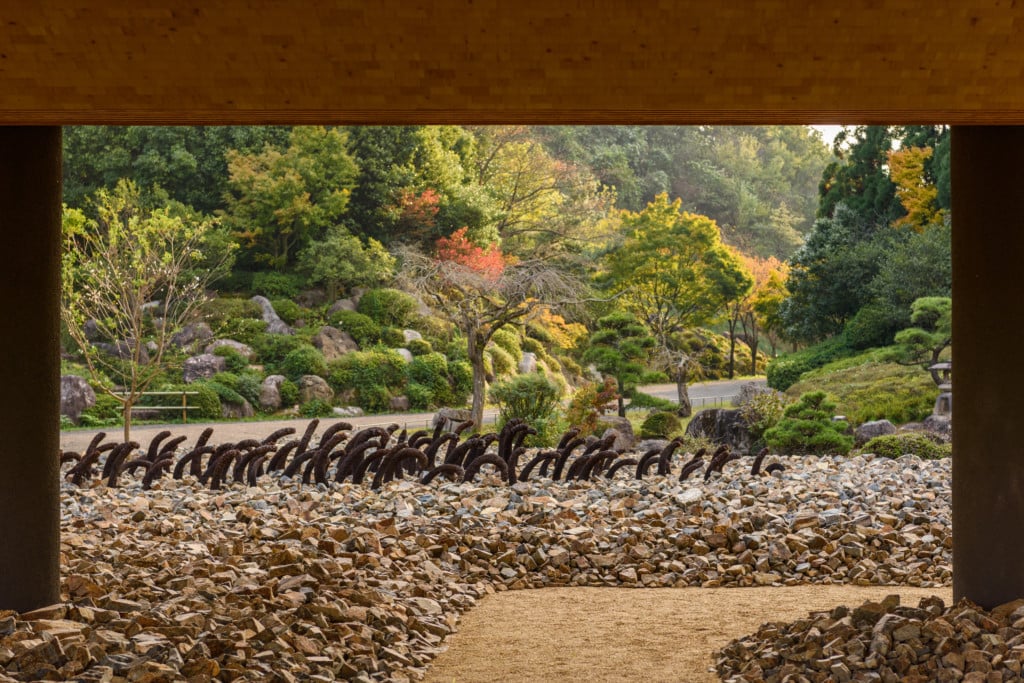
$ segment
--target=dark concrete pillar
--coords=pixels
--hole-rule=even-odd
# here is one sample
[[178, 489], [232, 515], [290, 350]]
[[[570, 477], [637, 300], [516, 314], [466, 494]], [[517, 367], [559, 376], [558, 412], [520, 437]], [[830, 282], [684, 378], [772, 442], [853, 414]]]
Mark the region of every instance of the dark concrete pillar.
[[0, 395], [0, 609], [28, 610], [59, 601], [59, 333], [61, 176], [61, 131], [59, 127], [0, 127], [0, 304], [5, 322], [0, 333], [0, 376], [4, 385]]
[[951, 182], [953, 233], [953, 378], [955, 402], [953, 420], [954, 448], [953, 479], [954, 599], [966, 597], [987, 608], [1024, 596], [1024, 361], [1017, 351], [1024, 337], [1024, 127], [954, 127], [952, 134]]

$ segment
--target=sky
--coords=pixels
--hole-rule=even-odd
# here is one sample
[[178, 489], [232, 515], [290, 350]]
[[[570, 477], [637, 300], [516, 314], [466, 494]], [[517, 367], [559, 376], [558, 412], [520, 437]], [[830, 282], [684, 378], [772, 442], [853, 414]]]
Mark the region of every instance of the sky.
[[811, 127], [816, 129], [821, 132], [825, 142], [830, 145], [832, 144], [836, 135], [842, 130], [843, 126], [839, 125], [812, 125]]

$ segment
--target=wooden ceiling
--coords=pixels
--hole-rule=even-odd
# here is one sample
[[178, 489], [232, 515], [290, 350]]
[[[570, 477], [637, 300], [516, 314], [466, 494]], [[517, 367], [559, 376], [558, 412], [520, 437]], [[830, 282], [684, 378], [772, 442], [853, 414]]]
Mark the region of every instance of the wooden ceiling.
[[579, 122], [604, 123], [1024, 123], [1024, 1], [996, 0], [991, 2], [879, 0], [814, 1], [758, 0], [463, 0], [459, 2], [416, 0], [225, 0], [221, 2], [8, 0], [0, 13], [0, 124], [228, 123]]

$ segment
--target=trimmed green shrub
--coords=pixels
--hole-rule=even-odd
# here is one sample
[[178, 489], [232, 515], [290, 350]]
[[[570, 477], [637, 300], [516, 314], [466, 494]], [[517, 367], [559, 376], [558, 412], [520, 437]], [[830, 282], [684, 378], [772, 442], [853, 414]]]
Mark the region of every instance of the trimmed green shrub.
[[356, 402], [358, 406], [369, 412], [374, 413], [384, 412], [389, 408], [390, 396], [391, 396], [386, 387], [375, 385], [360, 387], [356, 392]]
[[397, 289], [384, 288], [370, 290], [361, 297], [357, 307], [358, 312], [368, 316], [380, 325], [401, 328], [408, 326], [410, 320], [418, 309], [418, 303], [414, 297]]
[[294, 275], [272, 271], [261, 271], [253, 274], [252, 283], [252, 289], [255, 294], [264, 296], [269, 299], [278, 297], [293, 298], [300, 292], [300, 279]]
[[450, 389], [449, 406], [460, 406], [465, 405], [469, 397], [472, 393], [472, 367], [469, 362], [463, 360], [453, 361], [449, 360], [448, 367], [448, 371], [451, 382]]
[[415, 356], [422, 356], [433, 352], [432, 345], [427, 341], [422, 339], [418, 340], [414, 339], [405, 344], [406, 348]]
[[221, 403], [227, 403], [239, 405], [243, 404], [246, 400], [239, 393], [230, 387], [212, 379], [202, 383], [207, 387], [213, 390], [219, 398]]
[[827, 399], [824, 391], [805, 393], [799, 400], [785, 409], [781, 420], [773, 427], [767, 430], [764, 435], [765, 441], [774, 451], [785, 454], [847, 454], [853, 445], [853, 437], [843, 434], [849, 425], [844, 421], [832, 421], [835, 414], [835, 404]]
[[521, 350], [524, 352], [530, 352], [535, 353], [539, 357], [547, 355], [547, 351], [541, 342], [531, 337], [525, 337], [521, 339]]
[[298, 403], [300, 392], [298, 386], [290, 380], [286, 379], [279, 384], [279, 392], [283, 406], [287, 407], [296, 405]]
[[906, 432], [875, 437], [867, 442], [860, 450], [864, 453], [873, 453], [880, 456], [894, 459], [911, 453], [923, 459], [940, 459], [952, 456], [952, 444], [938, 443], [926, 434], [911, 432]]
[[273, 334], [263, 334], [253, 341], [252, 345], [257, 358], [271, 374], [277, 372], [279, 366], [287, 355], [294, 350], [306, 344], [303, 340], [293, 335]]
[[433, 353], [416, 357], [408, 366], [407, 373], [410, 382], [428, 387], [436, 395], [444, 395], [447, 391], [449, 383], [448, 378], [448, 362], [444, 355], [439, 353]]
[[328, 366], [327, 379], [335, 391], [341, 391], [347, 389], [364, 390], [374, 387], [400, 389], [405, 386], [407, 365], [400, 355], [395, 350], [381, 349], [353, 352], [332, 361]]
[[238, 318], [229, 320], [214, 328], [217, 332], [217, 336], [221, 338], [228, 338], [246, 344], [253, 347], [257, 339], [266, 334], [266, 330], [267, 324], [262, 319], [244, 318]]
[[213, 350], [213, 354], [225, 358], [226, 366], [227, 371], [237, 373], [244, 371], [248, 366], [248, 360], [238, 351], [230, 346], [220, 346]]
[[229, 372], [220, 372], [214, 374], [209, 380], [223, 385], [233, 390], [237, 390], [238, 377], [235, 373]]
[[560, 388], [541, 373], [531, 373], [517, 376], [507, 381], [498, 383], [492, 386], [489, 393], [490, 399], [497, 404], [499, 411], [499, 427], [514, 418], [522, 418], [539, 433], [534, 441], [537, 445], [545, 445], [549, 444], [557, 423], [557, 416], [561, 394]]
[[295, 382], [303, 375], [315, 375], [324, 377], [328, 375], [327, 363], [322, 353], [312, 345], [305, 345], [297, 348], [287, 354], [279, 366], [279, 371]]
[[123, 408], [121, 402], [108, 394], [96, 391], [96, 403], [81, 413], [79, 424], [84, 427], [103, 427], [121, 424]]
[[484, 354], [489, 359], [494, 377], [502, 377], [512, 375], [517, 371], [517, 363], [512, 356], [504, 349], [498, 346], [493, 345], [488, 347]]
[[330, 321], [331, 325], [350, 334], [361, 347], [369, 346], [380, 341], [382, 331], [380, 325], [364, 314], [353, 311], [341, 310], [331, 316]]
[[304, 317], [306, 313], [304, 309], [289, 298], [275, 298], [270, 301], [276, 313], [283, 321], [289, 325], [294, 325], [296, 321]]
[[521, 361], [523, 352], [519, 335], [515, 328], [510, 326], [505, 326], [495, 331], [491, 339], [492, 343], [504, 350], [512, 357], [513, 361], [517, 364]]
[[386, 327], [381, 329], [381, 339], [383, 344], [391, 348], [400, 348], [405, 347], [406, 344], [404, 335], [400, 329], [392, 327]]
[[250, 372], [244, 372], [238, 376], [235, 390], [255, 407], [259, 406], [259, 399], [262, 382], [262, 378], [257, 374]]
[[681, 429], [681, 422], [674, 412], [664, 411], [657, 411], [650, 413], [642, 423], [640, 431], [640, 436], [645, 439], [652, 438], [667, 438]]
[[258, 304], [248, 298], [230, 297], [214, 297], [205, 302], [200, 309], [200, 315], [205, 320], [215, 329], [234, 320], [243, 319], [262, 320], [262, 310]]
[[199, 382], [189, 385], [188, 390], [198, 392], [198, 395], [188, 396], [188, 405], [195, 406], [200, 410], [190, 412], [190, 416], [194, 416], [201, 419], [219, 419], [222, 415], [221, 404], [221, 400], [217, 392], [214, 388], [203, 382]]
[[299, 412], [300, 416], [306, 418], [328, 417], [333, 415], [333, 408], [329, 403], [321, 399], [314, 398], [301, 406]]
[[434, 392], [430, 387], [414, 382], [410, 382], [405, 389], [405, 394], [408, 398], [413, 409], [420, 410], [425, 410], [429, 409], [435, 405], [434, 396]]

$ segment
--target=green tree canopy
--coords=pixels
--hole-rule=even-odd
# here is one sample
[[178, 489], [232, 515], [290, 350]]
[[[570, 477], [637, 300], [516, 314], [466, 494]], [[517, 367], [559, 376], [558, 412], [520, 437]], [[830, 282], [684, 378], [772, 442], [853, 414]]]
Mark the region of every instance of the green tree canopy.
[[656, 343], [649, 330], [631, 313], [619, 312], [600, 318], [597, 322], [597, 329], [589, 339], [588, 346], [583, 356], [584, 362], [591, 363], [603, 374], [615, 378], [618, 388], [618, 414], [625, 417], [624, 395], [640, 383]]

